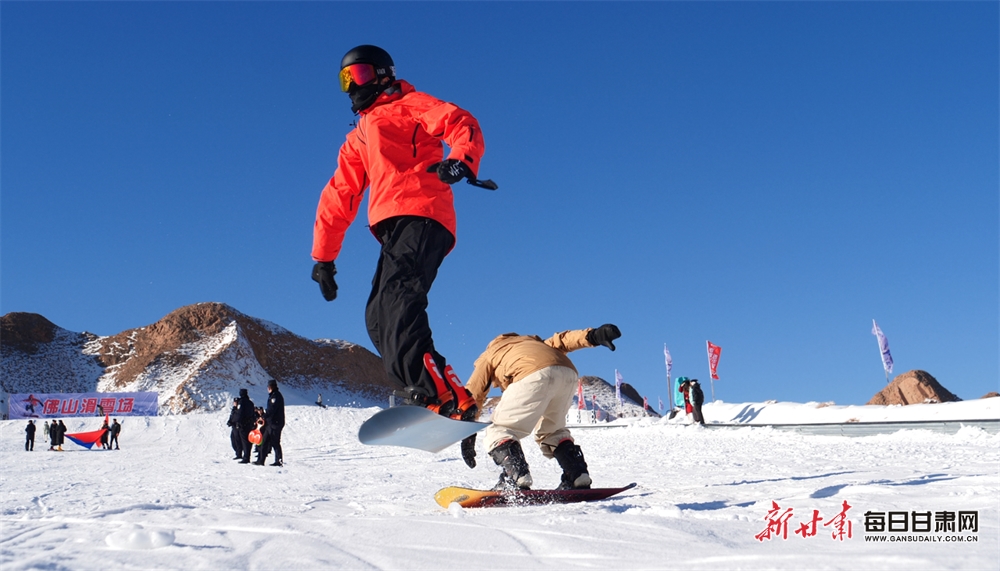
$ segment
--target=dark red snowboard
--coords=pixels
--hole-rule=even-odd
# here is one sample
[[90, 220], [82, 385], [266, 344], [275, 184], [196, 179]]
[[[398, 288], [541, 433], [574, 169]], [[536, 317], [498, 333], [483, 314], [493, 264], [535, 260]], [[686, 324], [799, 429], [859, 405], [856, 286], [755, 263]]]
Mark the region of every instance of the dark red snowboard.
[[439, 490], [435, 495], [435, 499], [439, 505], [446, 508], [452, 503], [457, 503], [465, 508], [481, 507], [524, 506], [595, 501], [608, 498], [636, 486], [636, 482], [626, 486], [617, 488], [600, 488], [569, 490], [523, 490], [512, 492], [504, 492], [489, 490], [479, 490], [456, 487], [449, 487]]

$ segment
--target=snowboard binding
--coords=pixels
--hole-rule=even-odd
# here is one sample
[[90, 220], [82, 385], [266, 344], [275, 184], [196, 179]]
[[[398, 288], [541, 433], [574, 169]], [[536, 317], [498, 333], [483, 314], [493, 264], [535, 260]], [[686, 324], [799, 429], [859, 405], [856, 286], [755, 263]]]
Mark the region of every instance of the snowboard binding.
[[474, 420], [478, 412], [476, 402], [469, 391], [464, 387], [450, 365], [446, 365], [443, 376], [435, 362], [433, 356], [429, 353], [424, 354], [424, 365], [434, 382], [437, 393], [436, 400], [425, 396], [423, 406], [436, 413], [457, 420]]

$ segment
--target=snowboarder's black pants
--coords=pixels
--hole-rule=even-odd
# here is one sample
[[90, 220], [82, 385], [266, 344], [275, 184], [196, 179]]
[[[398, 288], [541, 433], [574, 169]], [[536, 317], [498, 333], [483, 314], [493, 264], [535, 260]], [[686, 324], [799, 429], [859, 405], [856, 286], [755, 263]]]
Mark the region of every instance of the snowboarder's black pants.
[[442, 262], [454, 244], [455, 238], [443, 225], [431, 219], [417, 216], [404, 216], [387, 219], [375, 226], [375, 233], [382, 246], [366, 310], [366, 322], [370, 338], [381, 356], [389, 379], [399, 390], [414, 385], [433, 397], [437, 395], [436, 385], [424, 366], [423, 357], [426, 352], [432, 355], [438, 368], [443, 371], [445, 364], [445, 358], [435, 351], [427, 314], [428, 294]]
[[26, 442], [25, 447], [26, 451], [33, 451], [34, 441], [34, 436], [33, 434], [31, 435], [26, 437]]

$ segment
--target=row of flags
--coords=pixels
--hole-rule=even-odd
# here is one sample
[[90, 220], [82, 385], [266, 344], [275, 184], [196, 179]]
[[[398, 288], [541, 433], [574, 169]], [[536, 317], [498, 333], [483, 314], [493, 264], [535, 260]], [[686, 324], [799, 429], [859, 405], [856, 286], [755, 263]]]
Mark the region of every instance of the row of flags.
[[[721, 346], [716, 345], [706, 339], [710, 376], [714, 380], [720, 380], [717, 372], [721, 353]], [[669, 406], [672, 410], [675, 406], [674, 393], [678, 391], [673, 385], [671, 376], [672, 372], [672, 357], [666, 344], [664, 344], [664, 354], [666, 370]], [[621, 373], [616, 368], [615, 372], [616, 386], [616, 398], [620, 404], [624, 404], [621, 395], [621, 385], [623, 381]], [[658, 409], [662, 412], [664, 409], [662, 398], [658, 397]], [[648, 403], [648, 399], [644, 397], [644, 409], [649, 408]], [[582, 401], [582, 383], [580, 387], [579, 401]], [[714, 385], [713, 387], [713, 399], [714, 397]], [[680, 404], [679, 399], [676, 405]]]
[[[872, 334], [876, 336], [887, 381], [893, 367], [893, 360], [889, 348], [887, 339], [873, 318], [873, 325]], [[710, 341], [706, 340], [710, 376], [711, 380], [719, 380], [718, 367], [721, 357], [722, 346], [714, 344]], [[679, 402], [675, 403], [674, 396], [676, 389], [672, 383], [672, 357], [666, 344], [664, 344], [664, 353], [668, 391], [668, 402], [670, 410], [679, 405]], [[624, 402], [621, 393], [621, 386], [624, 380], [621, 374], [616, 368], [615, 375], [616, 398], [620, 405]], [[578, 405], [580, 409], [585, 409], [582, 380], [578, 387]], [[658, 408], [661, 412], [665, 409], [662, 398], [658, 396]], [[648, 399], [644, 398], [643, 408], [648, 408]], [[714, 398], [714, 383], [713, 385], [713, 400]]]

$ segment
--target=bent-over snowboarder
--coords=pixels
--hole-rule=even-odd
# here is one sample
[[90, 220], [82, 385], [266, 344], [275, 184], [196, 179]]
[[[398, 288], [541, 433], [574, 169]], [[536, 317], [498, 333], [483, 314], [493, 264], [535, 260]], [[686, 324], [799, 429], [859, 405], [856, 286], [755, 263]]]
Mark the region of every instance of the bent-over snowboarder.
[[[501, 388], [502, 396], [492, 415], [492, 424], [485, 429], [486, 449], [496, 464], [502, 467], [500, 479], [494, 489], [530, 489], [533, 481], [519, 441], [532, 433], [544, 456], [556, 459], [563, 471], [558, 489], [575, 489], [590, 488], [592, 481], [581, 449], [575, 443], [566, 425], [566, 415], [577, 386], [578, 372], [566, 354], [579, 349], [601, 345], [615, 351], [613, 341], [622, 335], [614, 324], [606, 324], [596, 328], [560, 332], [543, 341], [540, 337], [508, 333], [495, 338], [475, 362], [475, 369], [467, 385], [481, 411], [491, 385]], [[470, 468], [475, 468], [475, 434], [462, 441], [462, 457]]]

